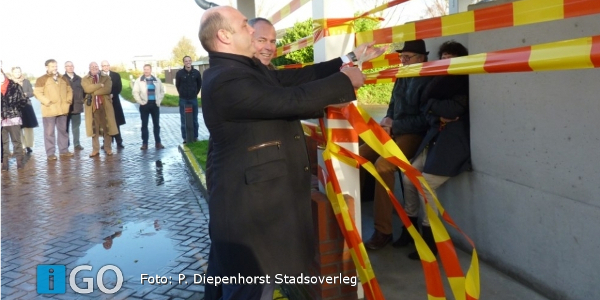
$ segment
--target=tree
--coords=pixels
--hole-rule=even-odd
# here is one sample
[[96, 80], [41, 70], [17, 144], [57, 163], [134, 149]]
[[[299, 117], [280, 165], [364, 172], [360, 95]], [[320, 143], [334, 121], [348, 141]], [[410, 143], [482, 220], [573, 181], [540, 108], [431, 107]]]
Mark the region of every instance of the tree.
[[429, 3], [426, 3], [425, 16], [425, 17], [429, 18], [442, 16], [447, 15], [448, 15], [449, 11], [449, 0], [434, 0]]
[[[313, 25], [312, 18], [310, 18], [303, 22], [299, 22], [295, 23], [293, 27], [288, 29], [280, 41], [277, 42], [277, 47], [289, 44], [305, 37], [311, 36], [313, 33]], [[273, 59], [272, 62], [276, 66], [289, 64], [300, 63], [312, 62], [314, 59], [313, 50], [313, 46], [309, 46], [299, 50], [292, 52], [280, 57]]]
[[[389, 103], [390, 95], [393, 87], [393, 83], [385, 83], [381, 84], [363, 85], [357, 92], [357, 97], [360, 103], [375, 104], [385, 104]], [[354, 23], [354, 32], [360, 32], [374, 30], [380, 28], [381, 24], [380, 20], [368, 18], [362, 18], [356, 20]], [[381, 71], [386, 68], [378, 68], [370, 70], [366, 70], [365, 73], [373, 73]], [[359, 14], [355, 14], [356, 17]]]
[[172, 57], [170, 62], [171, 66], [183, 65], [183, 57], [188, 56], [192, 57], [192, 61], [198, 60], [198, 56], [196, 51], [196, 47], [193, 45], [191, 40], [185, 37], [182, 37], [172, 51]]

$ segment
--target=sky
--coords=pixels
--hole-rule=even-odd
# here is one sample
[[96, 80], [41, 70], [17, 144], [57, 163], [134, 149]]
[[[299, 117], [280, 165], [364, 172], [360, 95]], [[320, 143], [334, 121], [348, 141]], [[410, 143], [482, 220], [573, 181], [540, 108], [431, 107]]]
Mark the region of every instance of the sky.
[[[197, 38], [200, 19], [204, 11], [192, 0], [2, 0], [0, 15], [4, 27], [1, 34], [0, 57], [5, 72], [10, 72], [11, 67], [20, 66], [25, 73], [40, 77], [45, 71], [44, 62], [50, 58], [58, 60], [59, 72], [64, 73], [64, 62], [68, 60], [73, 61], [76, 73], [81, 74], [86, 72], [91, 61], [108, 60], [113, 66], [131, 62], [135, 56], [151, 55], [155, 58], [169, 60], [174, 46], [184, 36], [191, 39], [199, 55], [206, 55]], [[424, 10], [424, 2], [429, 0], [414, 0], [383, 12], [384, 27], [403, 23], [410, 20], [418, 19]], [[257, 13], [264, 17], [269, 17], [290, 1], [287, 0], [255, 0], [257, 5]], [[290, 27], [297, 21], [302, 21], [311, 16], [311, 1], [296, 12], [275, 25], [277, 29]], [[385, 0], [355, 0], [355, 9], [362, 12], [381, 4]], [[212, 0], [215, 4], [235, 6], [235, 0]]]

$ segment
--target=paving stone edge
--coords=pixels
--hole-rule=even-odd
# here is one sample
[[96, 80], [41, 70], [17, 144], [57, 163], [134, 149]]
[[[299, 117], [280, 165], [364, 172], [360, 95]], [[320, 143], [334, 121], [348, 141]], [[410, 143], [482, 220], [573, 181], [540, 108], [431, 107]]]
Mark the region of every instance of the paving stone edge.
[[206, 177], [205, 172], [202, 168], [189, 148], [184, 144], [182, 144], [178, 147], [184, 158], [187, 165], [194, 177], [200, 185], [200, 189], [203, 195], [206, 202], [208, 202], [208, 195], [206, 185]]

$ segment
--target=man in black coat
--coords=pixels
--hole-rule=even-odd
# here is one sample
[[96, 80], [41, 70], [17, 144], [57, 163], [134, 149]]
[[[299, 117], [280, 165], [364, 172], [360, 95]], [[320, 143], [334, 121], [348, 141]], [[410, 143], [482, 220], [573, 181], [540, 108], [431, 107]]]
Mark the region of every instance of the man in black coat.
[[179, 108], [181, 124], [181, 132], [184, 144], [187, 140], [185, 120], [185, 106], [188, 105], [192, 106], [193, 120], [194, 132], [194, 136], [189, 138], [192, 141], [197, 141], [199, 132], [198, 113], [198, 93], [200, 93], [202, 81], [200, 72], [192, 67], [192, 60], [190, 56], [186, 56], [183, 58], [184, 68], [176, 72], [176, 86], [179, 96]]
[[[421, 111], [421, 97], [432, 77], [397, 78], [393, 88], [391, 98], [386, 116], [380, 121], [380, 125], [394, 140], [407, 159], [412, 159], [429, 127], [425, 118]], [[366, 248], [372, 250], [381, 249], [392, 241], [392, 227], [393, 206], [386, 191], [381, 184], [376, 183], [374, 194], [374, 231], [370, 239], [364, 243]], [[399, 171], [398, 167], [385, 159], [364, 143], [359, 149], [359, 154], [370, 161], [373, 162], [379, 174], [388, 187], [393, 191], [395, 183], [395, 174]], [[423, 40], [406, 41], [402, 49], [395, 51], [399, 53], [403, 66], [426, 62], [428, 53]], [[392, 244], [396, 247], [407, 245], [409, 235], [407, 229], [403, 228], [400, 238]], [[365, 177], [365, 171], [361, 168], [361, 180]]]
[[[205, 71], [202, 86], [204, 120], [212, 138], [211, 170], [208, 174], [211, 248], [208, 273], [218, 276], [259, 276], [256, 285], [239, 283], [223, 285], [223, 299], [260, 299], [265, 285], [274, 284], [274, 274], [298, 275], [307, 271], [314, 254], [314, 236], [311, 211], [309, 162], [302, 130], [299, 119], [318, 117], [327, 105], [349, 102], [355, 98], [354, 89], [363, 85], [365, 76], [356, 68], [340, 68], [343, 59], [336, 59], [298, 70], [269, 71], [260, 61], [253, 59], [252, 30], [243, 14], [231, 7], [219, 6], [206, 11], [201, 19], [200, 39], [203, 47], [208, 51], [211, 67]], [[356, 53], [367, 53], [365, 57], [375, 57], [384, 52], [363, 44], [356, 49]]]
[[120, 126], [126, 124], [123, 110], [120, 101], [119, 95], [122, 90], [122, 83], [120, 74], [110, 71], [110, 65], [108, 61], [105, 60], [101, 62], [102, 72], [106, 75], [110, 76], [112, 82], [111, 97], [114, 110], [116, 125], [117, 123], [118, 134], [112, 137], [117, 143], [117, 148], [121, 149], [124, 148], [123, 141], [120, 131]]
[[[469, 82], [468, 75], [448, 75], [435, 77], [424, 92], [421, 100], [423, 113], [430, 127], [415, 155], [412, 166], [421, 171], [433, 192], [447, 181], [450, 177], [455, 176], [470, 168], [469, 107]], [[403, 176], [405, 207], [406, 213], [412, 219], [418, 219], [419, 209], [424, 210], [424, 199], [410, 180]], [[438, 55], [442, 59], [468, 55], [467, 49], [460, 43], [453, 41], [449, 41], [441, 44]], [[423, 214], [421, 231], [422, 237], [434, 254], [437, 254], [437, 249], [427, 215]], [[425, 195], [430, 205], [437, 215], [438, 210], [431, 193], [424, 187]], [[419, 256], [417, 252], [409, 253], [409, 259], [418, 260]]]

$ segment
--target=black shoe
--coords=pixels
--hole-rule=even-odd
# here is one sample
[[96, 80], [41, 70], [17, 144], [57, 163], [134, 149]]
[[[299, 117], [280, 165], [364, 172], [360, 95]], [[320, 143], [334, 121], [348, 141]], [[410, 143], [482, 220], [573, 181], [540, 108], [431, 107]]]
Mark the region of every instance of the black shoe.
[[117, 148], [120, 149], [124, 149], [125, 148], [123, 144], [121, 143], [119, 144], [117, 144]]
[[29, 147], [26, 147], [26, 149], [27, 153], [31, 153], [32, 151], [33, 150]]
[[[412, 237], [408, 231], [406, 227], [402, 227], [402, 230], [401, 235], [397, 240], [393, 242], [392, 246], [396, 248], [404, 247], [410, 244], [414, 244], [414, 241]], [[414, 225], [418, 232], [418, 228], [416, 224], [418, 224], [418, 217], [409, 217], [410, 221]]]
[[392, 241], [392, 234], [384, 234], [380, 232], [376, 229], [369, 241], [365, 242], [364, 245], [367, 249], [376, 250], [380, 249], [384, 247], [389, 243]]
[[[427, 245], [430, 249], [432, 252], [434, 256], [436, 256], [438, 252], [431, 228], [432, 227], [426, 226], [422, 226], [422, 236]], [[419, 255], [417, 251], [414, 252], [409, 254], [408, 258], [412, 260], [418, 260], [420, 259]]]

